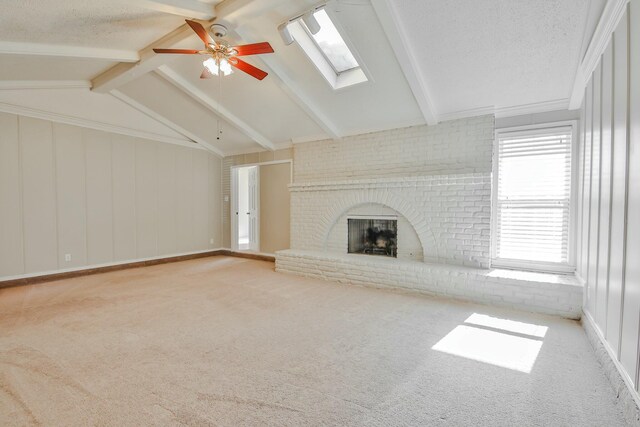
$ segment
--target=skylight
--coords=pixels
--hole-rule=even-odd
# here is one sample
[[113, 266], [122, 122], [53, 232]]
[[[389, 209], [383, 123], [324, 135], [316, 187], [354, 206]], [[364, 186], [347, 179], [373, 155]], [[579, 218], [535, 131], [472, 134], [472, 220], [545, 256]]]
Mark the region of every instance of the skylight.
[[317, 46], [322, 52], [337, 74], [360, 67], [358, 63], [328, 15], [324, 9], [320, 9], [313, 14], [320, 25], [320, 30], [315, 35], [310, 32], [306, 25], [302, 23], [305, 29], [315, 42]]
[[326, 6], [320, 6], [313, 10], [290, 19], [287, 23], [280, 26], [279, 30], [286, 44], [290, 44], [295, 41], [331, 87], [335, 90], [343, 89], [369, 80], [363, 65], [356, 60], [357, 53], [350, 49], [347, 41], [339, 31], [340, 25], [335, 20], [334, 12]]

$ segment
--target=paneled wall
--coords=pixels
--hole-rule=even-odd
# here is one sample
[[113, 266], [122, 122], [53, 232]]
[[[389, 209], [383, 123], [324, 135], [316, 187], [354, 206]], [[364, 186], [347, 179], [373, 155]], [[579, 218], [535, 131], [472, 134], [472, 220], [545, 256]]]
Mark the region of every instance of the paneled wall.
[[578, 247], [577, 273], [586, 283], [585, 312], [593, 321], [622, 367], [629, 383], [637, 390], [639, 381], [640, 269], [640, 0], [632, 0], [626, 13], [617, 27], [588, 84], [582, 109], [582, 126], [579, 153], [579, 192], [577, 237]]
[[0, 113], [0, 279], [11, 277], [205, 250], [222, 246], [221, 159], [203, 150], [162, 143], [4, 113]]

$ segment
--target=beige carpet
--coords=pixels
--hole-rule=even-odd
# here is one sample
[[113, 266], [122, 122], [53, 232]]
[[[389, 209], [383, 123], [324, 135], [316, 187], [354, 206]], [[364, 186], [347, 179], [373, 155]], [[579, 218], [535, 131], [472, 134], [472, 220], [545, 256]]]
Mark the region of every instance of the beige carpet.
[[0, 290], [0, 425], [215, 425], [500, 426], [616, 426], [624, 424], [612, 390], [607, 382], [578, 323], [549, 317], [522, 314], [474, 305], [318, 281], [274, 273], [272, 263], [223, 257], [217, 257], [85, 277], [26, 287]]

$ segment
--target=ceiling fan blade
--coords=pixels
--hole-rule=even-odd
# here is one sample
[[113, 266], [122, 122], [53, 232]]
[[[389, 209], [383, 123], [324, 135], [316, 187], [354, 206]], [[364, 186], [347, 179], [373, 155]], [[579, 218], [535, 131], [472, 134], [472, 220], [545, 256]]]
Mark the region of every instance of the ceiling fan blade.
[[213, 77], [213, 75], [209, 70], [209, 69], [205, 67], [202, 72], [200, 76], [200, 79], [209, 79]]
[[195, 21], [189, 20], [187, 18], [186, 22], [201, 39], [205, 44], [207, 46], [211, 44], [216, 45], [215, 41], [213, 39], [201, 24]]
[[248, 74], [259, 80], [262, 80], [269, 74], [262, 70], [237, 58], [233, 58], [236, 60], [233, 62], [229, 61], [231, 65]]
[[232, 48], [238, 52], [236, 56], [243, 56], [260, 54], [273, 53], [274, 51], [271, 45], [267, 42], [260, 42], [262, 43], [257, 43], [238, 46], [235, 46]]
[[199, 50], [191, 49], [169, 49], [155, 48], [152, 50], [156, 53], [163, 54], [197, 54], [201, 52]]

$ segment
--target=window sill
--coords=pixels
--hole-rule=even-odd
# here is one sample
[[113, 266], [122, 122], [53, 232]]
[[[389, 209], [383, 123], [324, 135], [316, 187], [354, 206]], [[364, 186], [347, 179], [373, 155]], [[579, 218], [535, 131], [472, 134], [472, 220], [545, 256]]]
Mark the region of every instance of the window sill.
[[570, 275], [574, 275], [575, 271], [575, 266], [564, 264], [547, 264], [543, 263], [527, 262], [520, 260], [492, 259], [491, 268], [512, 270], [524, 272], [545, 273], [549, 274]]

